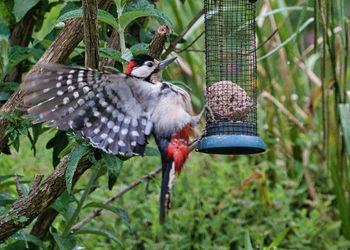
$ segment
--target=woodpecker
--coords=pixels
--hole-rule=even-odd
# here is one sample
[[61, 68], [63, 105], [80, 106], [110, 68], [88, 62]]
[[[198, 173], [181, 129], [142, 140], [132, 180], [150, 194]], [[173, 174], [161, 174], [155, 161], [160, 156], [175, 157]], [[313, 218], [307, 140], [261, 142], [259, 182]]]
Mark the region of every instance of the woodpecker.
[[24, 103], [28, 112], [27, 118], [36, 118], [35, 123], [49, 121], [47, 126], [51, 127], [55, 126], [61, 130], [72, 130], [77, 136], [86, 140], [93, 146], [111, 154], [134, 155], [144, 155], [148, 136], [153, 135], [161, 155], [162, 167], [162, 178], [160, 200], [160, 211], [159, 222], [163, 224], [167, 210], [170, 206], [170, 193], [173, 187], [175, 175], [180, 173], [190, 151], [188, 144], [192, 128], [198, 123], [203, 112], [199, 115], [193, 117], [191, 102], [189, 94], [181, 88], [168, 82], [162, 82], [162, 70], [177, 58], [175, 57], [162, 61], [158, 61], [146, 54], [138, 54], [127, 65], [125, 73], [114, 73], [104, 72], [92, 69], [71, 67], [55, 64], [44, 64], [40, 66], [46, 71], [41, 74], [32, 74], [27, 77], [22, 85], [24, 93]]

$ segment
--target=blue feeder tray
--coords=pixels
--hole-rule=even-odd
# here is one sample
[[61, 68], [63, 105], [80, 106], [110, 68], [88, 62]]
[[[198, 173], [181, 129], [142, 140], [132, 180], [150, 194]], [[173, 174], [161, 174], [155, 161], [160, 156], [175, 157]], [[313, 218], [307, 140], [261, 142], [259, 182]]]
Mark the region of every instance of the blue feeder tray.
[[[200, 152], [212, 154], [251, 154], [260, 153], [266, 151], [266, 148], [264, 143], [260, 137], [252, 135], [232, 134], [215, 134], [213, 135], [208, 135], [201, 140], [199, 144], [198, 151]], [[244, 123], [231, 123], [233, 132], [237, 130], [237, 127], [235, 127], [235, 124], [239, 125], [239, 131], [244, 125], [248, 126], [252, 124]], [[220, 123], [215, 125], [216, 129], [217, 130], [225, 126], [227, 130], [227, 123]], [[208, 133], [213, 132], [211, 128]]]

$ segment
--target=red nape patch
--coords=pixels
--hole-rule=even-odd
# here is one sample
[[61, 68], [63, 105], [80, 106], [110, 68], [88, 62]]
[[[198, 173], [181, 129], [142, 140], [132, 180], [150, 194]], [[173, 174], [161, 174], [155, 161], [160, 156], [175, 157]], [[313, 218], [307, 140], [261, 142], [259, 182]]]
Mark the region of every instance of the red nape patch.
[[189, 137], [192, 132], [191, 124], [187, 124], [184, 128], [179, 131], [176, 135], [172, 137], [167, 149], [167, 155], [170, 159], [172, 157], [174, 161], [175, 165], [175, 170], [178, 175], [182, 172], [181, 171], [183, 165], [188, 157], [190, 150], [188, 146]]
[[136, 62], [132, 61], [131, 61], [127, 64], [126, 68], [126, 72], [125, 73], [129, 75], [130, 75], [133, 69], [137, 64]]

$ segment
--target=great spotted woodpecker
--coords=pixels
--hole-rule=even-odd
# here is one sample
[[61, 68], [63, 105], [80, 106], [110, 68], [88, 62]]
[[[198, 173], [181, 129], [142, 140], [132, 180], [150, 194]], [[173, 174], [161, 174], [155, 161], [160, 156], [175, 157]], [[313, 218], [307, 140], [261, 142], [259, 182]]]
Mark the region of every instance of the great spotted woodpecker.
[[161, 155], [162, 167], [162, 178], [160, 200], [160, 223], [163, 223], [170, 203], [170, 195], [174, 182], [175, 174], [180, 174], [183, 165], [187, 158], [190, 151], [188, 144], [192, 127], [199, 122], [201, 115], [191, 116], [192, 108], [189, 94], [181, 88], [167, 82], [161, 82], [162, 72], [165, 67], [176, 59], [175, 57], [159, 62], [147, 54], [140, 54], [132, 59], [127, 65], [126, 73], [109, 73], [91, 69], [70, 67], [54, 64], [45, 64], [41, 67], [47, 71], [42, 74], [33, 74], [27, 77], [21, 88], [25, 91], [24, 104], [29, 106], [27, 118], [38, 118], [35, 122], [49, 121], [48, 126], [55, 126], [62, 130], [71, 129], [79, 137], [85, 139], [94, 146], [112, 154], [143, 155], [148, 137], [153, 134]]

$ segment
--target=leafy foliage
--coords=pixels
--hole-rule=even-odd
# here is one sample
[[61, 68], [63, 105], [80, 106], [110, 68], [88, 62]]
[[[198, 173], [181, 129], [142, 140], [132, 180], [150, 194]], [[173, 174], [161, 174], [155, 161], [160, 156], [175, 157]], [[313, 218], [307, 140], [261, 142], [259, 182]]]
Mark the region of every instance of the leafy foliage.
[[[44, 128], [20, 117], [17, 111], [11, 114], [1, 113], [10, 123], [6, 131], [10, 139], [7, 154], [0, 157], [0, 215], [4, 215], [18, 197], [14, 172], [20, 174], [19, 187], [26, 193], [35, 173], [50, 173], [65, 155], [71, 154], [66, 174], [67, 189], [51, 207], [59, 213], [51, 226], [47, 238], [41, 239], [30, 234], [30, 227], [11, 236], [1, 247], [6, 249], [39, 247], [43, 249], [103, 248], [168, 249], [275, 249], [279, 248], [298, 249], [344, 249], [350, 247], [349, 205], [349, 116], [348, 97], [349, 33], [347, 28], [350, 14], [350, 3], [344, 0], [326, 1], [299, 1], [296, 7], [287, 1], [281, 0], [265, 5], [264, 1], [257, 1], [257, 35], [259, 44], [268, 39], [267, 43], [257, 51], [259, 64], [258, 68], [260, 93], [264, 92], [259, 99], [259, 130], [269, 150], [264, 154], [253, 156], [216, 156], [193, 153], [176, 182], [172, 198], [172, 208], [163, 227], [158, 224], [159, 177], [143, 180], [140, 185], [107, 206], [104, 202], [136, 180], [160, 165], [159, 154], [152, 139], [146, 150], [146, 157], [122, 158], [99, 152], [101, 160], [95, 159], [95, 151], [71, 133]], [[172, 30], [167, 46], [180, 34], [203, 6], [195, 0], [159, 0], [156, 5], [146, 0], [113, 0], [114, 4], [108, 12], [99, 9], [100, 59], [107, 58], [115, 60], [115, 65], [108, 67], [122, 72], [125, 64], [133, 55], [146, 52], [150, 41], [159, 24], [167, 24]], [[5, 81], [5, 77], [19, 63], [24, 62], [23, 73], [35, 63], [59, 32], [65, 20], [82, 16], [80, 1], [42, 1], [29, 47], [9, 46], [9, 30], [39, 1], [5, 0], [0, 2], [0, 101], [2, 105], [18, 87], [19, 83]], [[204, 103], [205, 65], [204, 54], [197, 51], [204, 50], [204, 38], [202, 37], [178, 56], [182, 59], [178, 65], [171, 65], [164, 74], [164, 78], [190, 91], [194, 109], [198, 112]], [[185, 48], [201, 34], [204, 28], [204, 19], [199, 19], [176, 47], [180, 49]], [[73, 178], [77, 164], [83, 155], [87, 155], [95, 166], [73, 186]], [[84, 56], [84, 45], [82, 41], [65, 63], [72, 65], [82, 65]], [[105, 48], [113, 27], [119, 32], [121, 51]], [[103, 209], [101, 214], [79, 229], [71, 229], [97, 208]], [[12, 219], [17, 223], [25, 222], [28, 218], [19, 216]], [[277, 28], [279, 32], [269, 37]]]

